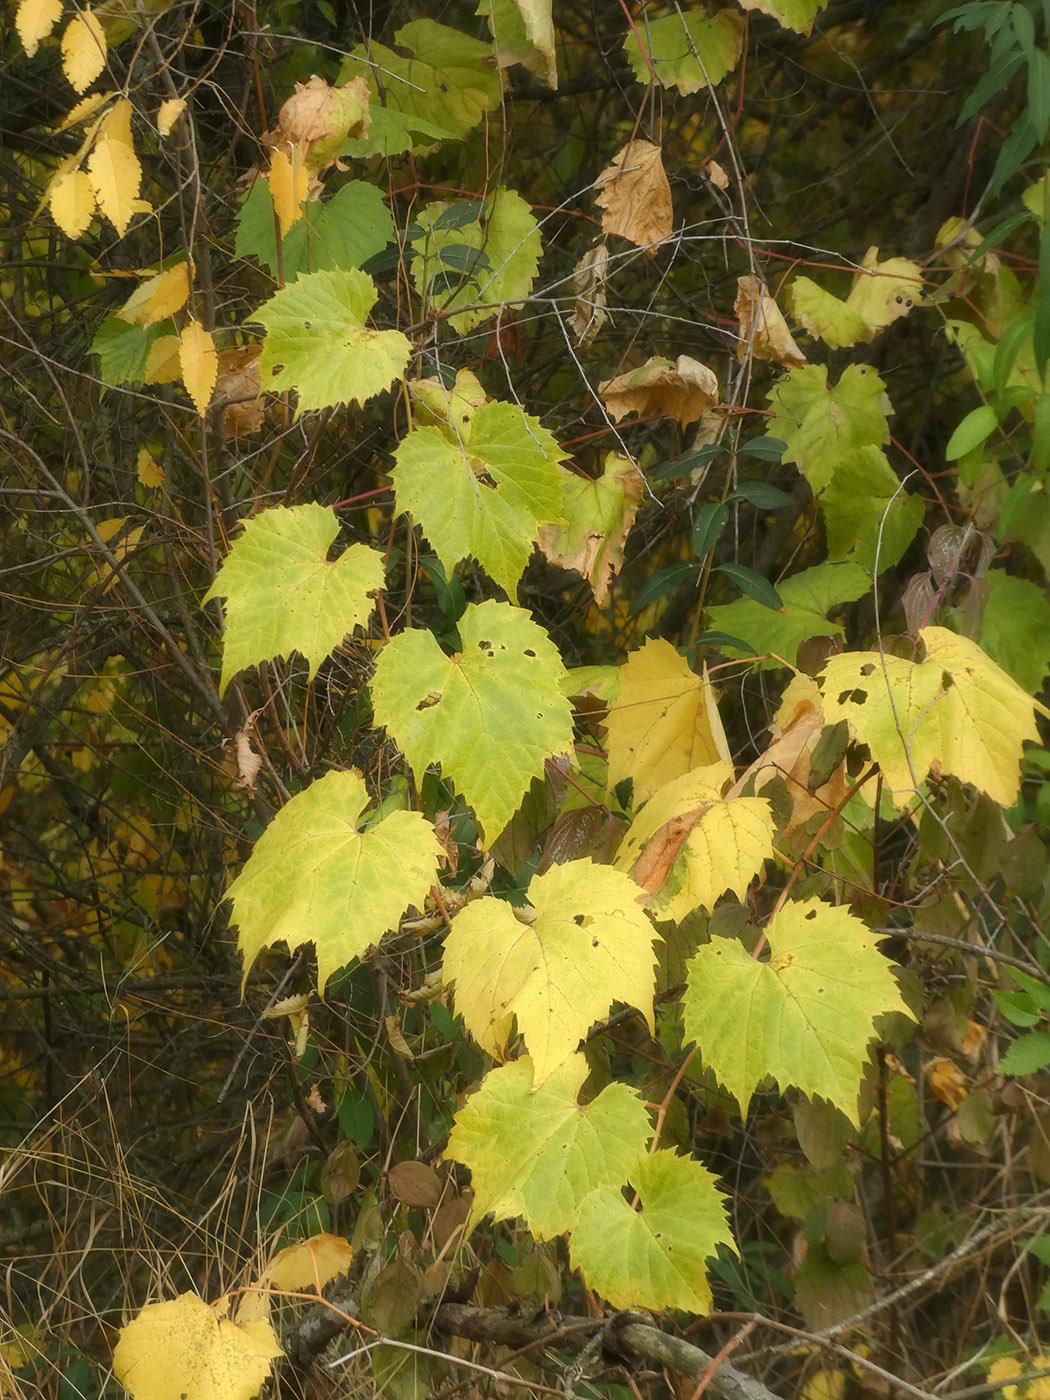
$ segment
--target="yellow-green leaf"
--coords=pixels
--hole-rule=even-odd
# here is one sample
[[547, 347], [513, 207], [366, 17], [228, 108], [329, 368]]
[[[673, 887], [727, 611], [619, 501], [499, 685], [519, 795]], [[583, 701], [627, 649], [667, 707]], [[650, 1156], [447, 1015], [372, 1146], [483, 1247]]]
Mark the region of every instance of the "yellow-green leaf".
[[712, 1300], [706, 1264], [722, 1244], [735, 1254], [736, 1249], [727, 1221], [726, 1199], [718, 1189], [716, 1177], [695, 1161], [666, 1150], [640, 1157], [629, 1174], [629, 1182], [638, 1194], [640, 1210], [632, 1207], [618, 1188], [600, 1187], [582, 1202], [570, 1241], [571, 1265], [582, 1269], [589, 1287], [618, 1309], [679, 1309], [702, 1316], [710, 1311]]
[[397, 926], [410, 904], [422, 908], [437, 877], [441, 849], [433, 828], [420, 813], [396, 810], [377, 822], [364, 816], [370, 800], [361, 775], [352, 771], [332, 771], [295, 795], [276, 815], [257, 842], [247, 863], [225, 894], [232, 903], [231, 923], [238, 925], [238, 944], [244, 960], [244, 979], [260, 950], [282, 940], [291, 950], [311, 941], [316, 946], [318, 987], [322, 994], [330, 977]]
[[521, 1216], [536, 1239], [551, 1239], [572, 1227], [582, 1200], [596, 1187], [619, 1188], [652, 1134], [648, 1114], [640, 1098], [625, 1084], [612, 1082], [584, 1106], [578, 1096], [590, 1069], [583, 1055], [574, 1053], [539, 1086], [534, 1086], [532, 1061], [526, 1056], [490, 1072], [457, 1115], [444, 1155], [470, 1168], [476, 1220], [490, 1212], [500, 1219]]
[[552, 0], [479, 0], [476, 13], [487, 19], [496, 49], [497, 61], [501, 69], [519, 62], [550, 88], [557, 88], [558, 83], [554, 25], [552, 15]]
[[220, 694], [240, 669], [298, 651], [307, 658], [309, 678], [346, 635], [365, 623], [375, 607], [372, 595], [384, 586], [383, 555], [365, 544], [353, 544], [331, 563], [326, 558], [340, 526], [333, 511], [315, 503], [290, 508], [274, 507], [248, 519], [203, 601], [226, 597], [226, 626]]
[[395, 637], [380, 653], [371, 687], [376, 723], [386, 727], [420, 780], [430, 765], [437, 762], [475, 812], [486, 846], [491, 846], [519, 806], [533, 778], [542, 775], [546, 758], [569, 751], [573, 742], [571, 705], [559, 688], [565, 672], [557, 649], [544, 630], [521, 610], [509, 604], [492, 600], [468, 606], [458, 624], [463, 651], [448, 657], [430, 632], [412, 628]]
[[179, 340], [179, 359], [183, 383], [199, 414], [203, 417], [211, 400], [218, 374], [218, 357], [212, 336], [197, 321], [191, 321], [184, 327]]
[[699, 11], [673, 14], [649, 20], [643, 25], [632, 26], [623, 43], [629, 62], [637, 81], [648, 84], [654, 80], [664, 87], [677, 87], [683, 96], [720, 83], [737, 64], [742, 50], [744, 25], [743, 17], [735, 11], [723, 8], [709, 18]]
[[105, 34], [101, 23], [92, 10], [84, 10], [75, 15], [68, 24], [63, 34], [61, 46], [64, 72], [69, 82], [78, 93], [84, 92], [103, 70], [106, 62], [107, 46]]
[[805, 36], [810, 35], [817, 13], [827, 5], [828, 0], [737, 0], [743, 9], [759, 11], [775, 18], [783, 27], [791, 29]]
[[124, 234], [139, 205], [138, 195], [142, 176], [141, 167], [133, 148], [130, 125], [132, 105], [128, 99], [120, 98], [103, 121], [88, 160], [88, 170], [98, 207], [120, 235]]
[[184, 305], [189, 295], [190, 284], [188, 263], [181, 261], [175, 265], [143, 282], [116, 314], [131, 324], [147, 326], [170, 317]]
[[144, 384], [162, 384], [178, 382], [183, 377], [180, 356], [180, 336], [173, 334], [159, 336], [150, 346], [143, 376]]
[[177, 97], [165, 100], [158, 110], [156, 121], [158, 133], [162, 138], [168, 136], [172, 130], [179, 116], [186, 106], [186, 99]]
[[173, 1300], [148, 1305], [122, 1330], [112, 1359], [115, 1376], [136, 1400], [252, 1400], [270, 1374], [272, 1360], [284, 1354], [270, 1324], [259, 1321], [243, 1328], [223, 1313], [229, 1310], [229, 1297], [212, 1307], [193, 1293], [185, 1293]]
[[30, 58], [34, 55], [41, 41], [49, 36], [62, 14], [62, 0], [20, 0], [15, 17], [15, 25], [25, 52]]
[[48, 190], [48, 206], [55, 223], [68, 238], [77, 239], [89, 227], [95, 211], [95, 195], [88, 175], [78, 168], [58, 173]]
[[920, 634], [927, 653], [922, 661], [876, 652], [849, 652], [830, 659], [823, 673], [824, 715], [829, 725], [846, 718], [856, 739], [867, 746], [900, 804], [935, 770], [976, 786], [1005, 808], [1015, 803], [1020, 783], [1024, 741], [1038, 739], [1034, 712], [1048, 713], [973, 642], [940, 627], [928, 627]]
[[515, 1018], [532, 1060], [537, 1087], [571, 1056], [593, 1023], [606, 1017], [616, 1000], [638, 1008], [652, 1029], [655, 968], [654, 929], [636, 901], [636, 887], [626, 875], [583, 859], [556, 866], [532, 879], [526, 894], [530, 909], [516, 912], [507, 902], [488, 895], [467, 905], [455, 918], [445, 943], [444, 974], [455, 983], [455, 1004], [470, 1032], [491, 1054], [504, 1057]]

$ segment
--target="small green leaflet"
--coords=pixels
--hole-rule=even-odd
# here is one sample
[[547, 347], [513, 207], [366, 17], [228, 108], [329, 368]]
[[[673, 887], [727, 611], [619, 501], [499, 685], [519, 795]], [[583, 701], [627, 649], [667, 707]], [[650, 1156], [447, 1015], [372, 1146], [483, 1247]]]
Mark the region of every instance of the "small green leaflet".
[[[307, 272], [360, 268], [396, 238], [393, 221], [377, 186], [363, 181], [349, 181], [332, 198], [320, 203], [307, 201], [303, 207], [303, 217], [295, 222], [283, 240], [283, 276], [286, 283], [294, 282], [300, 270]], [[238, 216], [235, 251], [239, 257], [254, 256], [276, 276], [282, 270], [277, 258], [274, 210], [267, 180], [258, 179], [245, 198]]]
[[358, 827], [370, 799], [360, 773], [331, 771], [292, 798], [264, 830], [242, 872], [225, 893], [234, 905], [230, 921], [239, 927], [238, 945], [244, 958], [244, 978], [261, 949], [283, 940], [291, 949], [312, 941], [317, 951], [319, 990], [323, 993], [330, 976], [394, 929], [409, 906], [423, 907], [431, 887], [439, 878], [440, 845], [429, 822], [419, 813], [397, 810], [366, 830]]
[[[647, 20], [644, 26], [632, 27], [625, 40], [624, 48], [635, 78], [648, 85], [654, 78], [663, 87], [677, 87], [683, 96], [720, 83], [740, 60], [744, 25], [742, 16], [732, 10], [722, 10], [709, 18], [699, 13], [669, 15]], [[640, 40], [645, 42], [646, 50], [642, 49]]]
[[785, 905], [765, 930], [771, 955], [765, 961], [753, 959], [738, 940], [718, 937], [699, 949], [687, 966], [687, 988], [682, 1001], [686, 1036], [698, 1044], [705, 1064], [738, 1100], [745, 1117], [754, 1089], [769, 1074], [783, 1091], [793, 1085], [811, 1098], [818, 1095], [839, 1108], [858, 1127], [858, 1093], [877, 1017], [892, 1010], [914, 1019], [900, 994], [889, 962], [878, 950], [879, 937], [846, 910], [811, 899]]
[[550, 1240], [573, 1226], [581, 1202], [595, 1187], [618, 1188], [650, 1139], [651, 1127], [647, 1110], [635, 1092], [623, 1083], [611, 1082], [589, 1103], [581, 1107], [577, 1098], [590, 1069], [583, 1055], [575, 1053], [534, 1090], [532, 1064], [527, 1056], [490, 1072], [456, 1117], [445, 1155], [470, 1168], [475, 1220], [492, 1211], [498, 1219], [522, 1217], [534, 1238]]
[[434, 425], [413, 429], [398, 446], [393, 477], [398, 511], [412, 514], [449, 574], [457, 563], [472, 555], [513, 600], [517, 584], [537, 540], [541, 524], [559, 521], [562, 512], [563, 478], [558, 464], [565, 456], [552, 434], [516, 405], [494, 401], [481, 406], [458, 438]]
[[583, 1201], [569, 1242], [572, 1267], [582, 1268], [589, 1286], [617, 1309], [678, 1309], [702, 1316], [711, 1311], [712, 1297], [705, 1264], [723, 1244], [735, 1255], [736, 1249], [727, 1221], [726, 1199], [718, 1189], [715, 1176], [698, 1163], [666, 1149], [638, 1159], [628, 1178], [640, 1197], [641, 1211], [633, 1210], [618, 1188], [600, 1187]]
[[460, 335], [495, 315], [500, 307], [523, 301], [529, 296], [538, 270], [541, 242], [538, 225], [529, 205], [515, 192], [501, 187], [489, 199], [462, 206], [462, 216], [456, 217], [458, 207], [441, 201], [427, 205], [417, 217], [422, 231], [412, 242], [411, 274], [417, 290], [432, 308], [440, 310]]
[[371, 278], [358, 269], [302, 274], [295, 283], [279, 291], [255, 313], [254, 317], [268, 329], [259, 363], [263, 389], [273, 392], [292, 387], [298, 392], [300, 412], [358, 400], [361, 404], [385, 390], [403, 373], [411, 354], [411, 344], [401, 332], [394, 330], [375, 331], [364, 322], [378, 296]]
[[353, 544], [330, 564], [325, 557], [340, 528], [333, 511], [315, 503], [289, 508], [275, 507], [247, 520], [203, 602], [219, 597], [226, 597], [226, 622], [220, 695], [234, 675], [243, 668], [299, 651], [308, 660], [310, 679], [343, 638], [368, 619], [375, 607], [371, 596], [385, 585], [382, 554], [363, 544]]
[[546, 758], [569, 751], [573, 745], [572, 705], [559, 688], [565, 670], [557, 649], [544, 630], [522, 611], [507, 603], [490, 600], [467, 607], [459, 621], [462, 652], [447, 657], [430, 632], [412, 628], [395, 637], [380, 653], [371, 687], [376, 723], [385, 726], [406, 757], [419, 781], [429, 765], [440, 761], [444, 778], [451, 780], [475, 812], [487, 846], [493, 842], [516, 811], [533, 778], [542, 775]]
[[584, 859], [559, 864], [531, 880], [526, 896], [532, 910], [516, 911], [507, 902], [488, 895], [467, 905], [455, 918], [445, 942], [444, 976], [455, 983], [455, 1006], [474, 1038], [494, 1056], [504, 1057], [515, 1017], [534, 1066], [534, 1087], [541, 1084], [571, 1056], [592, 1025], [607, 1016], [614, 1000], [639, 1008], [651, 1029], [656, 965], [653, 927], [636, 901], [637, 888], [627, 875]]
[[827, 387], [827, 367], [814, 364], [792, 369], [767, 395], [775, 413], [768, 430], [786, 443], [784, 459], [795, 463], [817, 493], [832, 480], [838, 461], [849, 450], [870, 444], [879, 447], [890, 438], [884, 405], [884, 382], [866, 365], [849, 365], [834, 388]]

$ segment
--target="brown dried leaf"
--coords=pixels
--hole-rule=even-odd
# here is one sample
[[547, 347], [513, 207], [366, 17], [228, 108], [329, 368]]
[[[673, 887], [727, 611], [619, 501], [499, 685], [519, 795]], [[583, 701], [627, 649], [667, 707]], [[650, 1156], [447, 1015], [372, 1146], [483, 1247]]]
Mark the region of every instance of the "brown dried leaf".
[[245, 725], [236, 735], [236, 749], [238, 769], [238, 778], [234, 784], [250, 793], [254, 792], [254, 781], [262, 766], [263, 760], [251, 747], [250, 725]]
[[441, 1196], [441, 1183], [434, 1169], [420, 1161], [407, 1161], [393, 1165], [387, 1174], [387, 1180], [392, 1194], [403, 1204], [413, 1207], [433, 1208], [437, 1205]]
[[597, 606], [605, 607], [609, 600], [609, 585], [623, 566], [625, 542], [632, 527], [645, 486], [644, 479], [631, 459], [612, 452], [607, 458], [602, 476], [593, 481], [566, 473], [563, 513], [566, 522], [561, 525], [543, 524], [539, 532], [539, 545], [546, 557], [561, 568], [575, 570], [590, 582]]
[[931, 1093], [955, 1113], [969, 1092], [966, 1077], [960, 1069], [947, 1057], [936, 1057], [925, 1066], [925, 1082]]
[[339, 152], [346, 139], [367, 137], [370, 126], [369, 94], [366, 80], [360, 75], [341, 87], [332, 87], [316, 74], [305, 84], [296, 84], [295, 91], [280, 108], [277, 131], [264, 137], [264, 145], [280, 146], [287, 142], [298, 148], [309, 171], [314, 175], [331, 164], [339, 165]]
[[579, 347], [584, 349], [593, 342], [606, 321], [606, 282], [609, 270], [608, 251], [604, 242], [599, 242], [585, 254], [578, 264], [574, 274], [573, 287], [576, 297], [576, 305], [570, 327]]
[[791, 336], [784, 318], [775, 302], [756, 276], [749, 275], [738, 278], [738, 291], [734, 306], [740, 325], [740, 341], [737, 348], [738, 360], [744, 360], [750, 351], [756, 359], [772, 361], [788, 369], [799, 367], [807, 363], [806, 358]]
[[257, 344], [226, 349], [219, 352], [215, 397], [220, 400], [228, 400], [223, 411], [222, 438], [236, 438], [243, 434], [255, 432], [263, 428], [264, 408], [260, 398], [261, 386], [258, 362], [262, 346]]
[[648, 141], [634, 140], [624, 146], [607, 169], [601, 173], [595, 183], [596, 201], [603, 210], [602, 234], [617, 234], [645, 249], [653, 257], [656, 245], [668, 237], [673, 231], [673, 211], [670, 187], [664, 170], [661, 149]]
[[730, 183], [728, 175], [718, 163], [712, 159], [705, 162], [701, 169], [701, 171], [715, 188], [724, 191], [728, 189]]
[[690, 832], [708, 807], [700, 806], [665, 823], [647, 844], [631, 871], [632, 878], [649, 894], [654, 894], [666, 885], [672, 869]]
[[647, 416], [675, 418], [684, 426], [699, 419], [718, 403], [718, 382], [714, 372], [705, 365], [682, 354], [675, 363], [656, 356], [638, 368], [599, 385], [599, 393], [615, 423], [632, 412]]

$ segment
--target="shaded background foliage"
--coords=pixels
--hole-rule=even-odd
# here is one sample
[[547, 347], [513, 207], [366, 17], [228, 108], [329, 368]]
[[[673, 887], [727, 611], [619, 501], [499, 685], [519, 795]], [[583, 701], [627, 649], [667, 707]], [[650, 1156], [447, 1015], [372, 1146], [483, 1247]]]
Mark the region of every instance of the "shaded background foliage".
[[[6, 1158], [1, 1231], [9, 1325], [22, 1330], [5, 1363], [28, 1393], [99, 1395], [114, 1326], [152, 1290], [223, 1291], [296, 1220], [352, 1230], [361, 1197], [322, 1200], [320, 1167], [339, 1142], [353, 1143], [379, 1234], [399, 1208], [382, 1183], [391, 1162], [439, 1148], [455, 1099], [480, 1068], [454, 1024], [396, 1001], [440, 962], [435, 936], [403, 935], [344, 978], [313, 1018], [306, 1057], [294, 1061], [285, 1019], [262, 1019], [266, 1006], [309, 985], [302, 958], [263, 957], [238, 1000], [241, 967], [219, 901], [272, 811], [331, 764], [360, 766], [380, 797], [402, 779], [394, 753], [373, 736], [362, 687], [371, 669], [369, 640], [347, 642], [308, 687], [296, 665], [260, 667], [219, 702], [217, 618], [198, 605], [239, 522], [265, 504], [338, 501], [343, 543], [364, 538], [391, 551], [390, 615], [442, 616], [442, 584], [378, 493], [404, 415], [396, 400], [293, 418], [275, 405], [260, 436], [226, 440], [174, 391], [104, 385], [89, 349], [105, 314], [127, 299], [130, 273], [183, 248], [190, 227], [215, 329], [235, 329], [273, 288], [270, 276], [231, 252], [241, 188], [259, 154], [257, 139], [295, 83], [316, 72], [332, 81], [353, 46], [391, 37], [421, 6], [258, 2], [151, 7], [150, 39], [111, 49], [109, 81], [147, 114], [175, 90], [194, 94], [198, 147], [156, 143], [144, 152], [156, 214], [128, 236], [65, 240], [36, 208], [47, 177], [79, 137], [54, 130], [71, 104], [55, 47], [27, 64], [9, 25], [0, 44], [0, 245], [2, 580], [0, 954], [0, 1129]], [[737, 364], [733, 296], [752, 255], [772, 286], [800, 266], [836, 292], [870, 243], [935, 266], [934, 237], [947, 216], [974, 212], [1025, 91], [1013, 82], [960, 125], [960, 104], [986, 71], [984, 43], [941, 22], [946, 5], [833, 0], [806, 40], [752, 14], [745, 62], [714, 94], [642, 93], [624, 61], [625, 10], [616, 4], [557, 5], [561, 87], [554, 93], [513, 69], [501, 109], [465, 142], [353, 170], [383, 188], [399, 229], [431, 198], [469, 197], [505, 180], [541, 215], [545, 252], [535, 296], [499, 334], [425, 327], [421, 365], [471, 366], [492, 395], [518, 397], [589, 470], [616, 441], [593, 386], [652, 354], [689, 354], [715, 367], [737, 410], [726, 439], [757, 437], [774, 368]], [[1023, 1166], [1004, 1137], [972, 1150], [944, 1135], [950, 1111], [939, 1102], [917, 1106], [913, 1138], [890, 1180], [876, 1142], [856, 1174], [878, 1286], [888, 1289], [968, 1235], [978, 1205], [1010, 1207], [1048, 1176], [1039, 1117]], [[702, 1084], [685, 1082], [670, 1138], [701, 1150], [730, 1188], [745, 1263], [720, 1270], [719, 1307], [799, 1323], [789, 1281], [799, 1212], [775, 1208], [769, 1172], [799, 1159], [798, 1119], [768, 1095], [741, 1125]], [[634, 611], [636, 593], [656, 570], [688, 557], [699, 489], [654, 479], [609, 608], [595, 609], [587, 587], [535, 558], [521, 594], [573, 663], [615, 660], [642, 630], [688, 644], [701, 626], [693, 581]], [[904, 630], [902, 595], [936, 526], [955, 519], [943, 447], [974, 395], [957, 350], [936, 330], [937, 306], [894, 325], [872, 346], [823, 354], [833, 376], [862, 359], [890, 381], [897, 460], [910, 463], [927, 506], [926, 529], [878, 586], [883, 627]], [[945, 1377], [998, 1332], [997, 1307], [1025, 1334], [1039, 1286], [1033, 1263], [1017, 1264], [1009, 1224], [975, 1251], [957, 1281], [913, 1296], [873, 1340], [882, 1359], [916, 1377]], [[664, 144], [678, 232], [651, 257], [618, 244], [611, 326], [590, 351], [576, 353], [566, 333], [573, 270], [598, 230], [590, 183], [634, 132]], [[750, 463], [792, 497], [777, 514], [738, 504], [714, 561], [747, 564], [770, 581], [824, 557], [812, 494], [790, 466]], [[1043, 831], [1031, 831], [1022, 871], [1001, 871], [994, 841], [976, 867], [1019, 942], [1045, 962]], [[725, 711], [735, 757], [751, 759], [775, 693], [762, 673], [734, 680]], [[944, 1017], [977, 995], [967, 964], [927, 953], [912, 963]], [[660, 419], [622, 432], [646, 468], [686, 453], [690, 436]], [[914, 836], [886, 822], [877, 856], [886, 887], [911, 897]], [[237, 785], [236, 734], [255, 715], [266, 761], [254, 798]], [[729, 161], [727, 133], [747, 182], [747, 217], [703, 174], [705, 160]], [[784, 1387], [802, 1386], [816, 1363], [767, 1348], [750, 1366]], [[871, 641], [871, 597], [840, 611], [850, 645]], [[382, 314], [395, 318], [404, 275], [395, 258], [378, 277]], [[481, 35], [470, 5], [425, 6], [429, 18]], [[628, 1023], [619, 1052], [654, 1059], [654, 1084], [670, 1074]], [[501, 1283], [507, 1294], [552, 1292], [559, 1260], [548, 1250], [540, 1285]], [[418, 1064], [400, 1059], [384, 1018], [399, 1010]], [[137, 462], [145, 446], [163, 470], [163, 489], [143, 485]], [[708, 604], [738, 596], [728, 579], [711, 573]], [[1038, 251], [1020, 235], [1010, 255], [1024, 274]], [[478, 600], [490, 585], [467, 571], [462, 586]], [[323, 1118], [306, 1103], [313, 1084], [331, 1109]], [[731, 1334], [729, 1316], [709, 1329], [716, 1342]], [[1034, 563], [1015, 550], [1016, 567], [1042, 579]]]

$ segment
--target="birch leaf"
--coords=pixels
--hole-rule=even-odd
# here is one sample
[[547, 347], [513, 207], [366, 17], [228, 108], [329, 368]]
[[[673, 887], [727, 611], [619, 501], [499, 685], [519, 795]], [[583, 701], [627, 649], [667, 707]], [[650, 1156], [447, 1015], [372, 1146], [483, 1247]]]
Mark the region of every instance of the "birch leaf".
[[189, 296], [190, 284], [188, 264], [184, 260], [143, 282], [116, 314], [130, 324], [146, 326], [169, 318], [184, 305]]
[[142, 174], [141, 167], [133, 148], [130, 123], [133, 104], [127, 99], [121, 97], [103, 120], [88, 160], [88, 172], [99, 208], [121, 236], [125, 233], [133, 215], [140, 207], [138, 196]]
[[54, 222], [68, 238], [77, 239], [89, 226], [96, 210], [95, 197], [89, 177], [84, 171], [76, 169], [58, 173], [48, 190], [48, 207]]
[[34, 56], [41, 41], [49, 36], [53, 28], [61, 17], [63, 5], [61, 0], [20, 0], [15, 17], [15, 26], [27, 57]]
[[179, 359], [183, 382], [200, 416], [204, 416], [210, 403], [218, 372], [218, 362], [217, 353], [212, 336], [196, 321], [187, 323], [180, 336]]
[[93, 11], [85, 10], [73, 16], [63, 34], [61, 46], [64, 73], [76, 92], [83, 93], [103, 70], [106, 62], [107, 46], [105, 34], [101, 23]]

